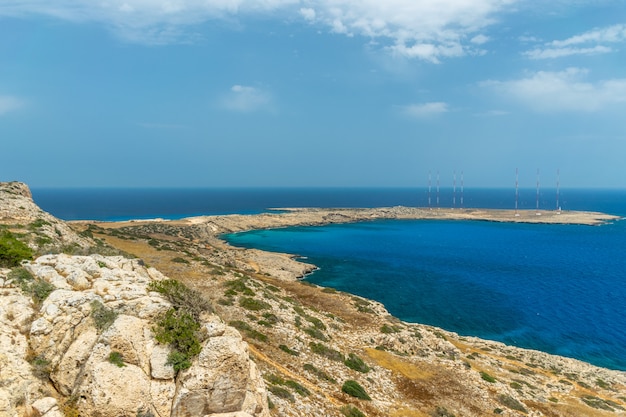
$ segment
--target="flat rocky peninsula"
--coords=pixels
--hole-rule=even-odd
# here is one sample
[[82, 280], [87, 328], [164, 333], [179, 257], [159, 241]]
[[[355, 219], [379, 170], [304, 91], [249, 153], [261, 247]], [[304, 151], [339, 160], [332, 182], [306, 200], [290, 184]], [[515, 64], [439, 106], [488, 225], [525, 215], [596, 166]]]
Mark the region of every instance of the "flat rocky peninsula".
[[482, 209], [478, 208], [464, 209], [438, 208], [432, 209], [397, 206], [385, 208], [340, 208], [336, 209], [320, 208], [287, 208], [273, 209], [271, 212], [253, 215], [202, 216], [188, 218], [171, 222], [175, 224], [207, 224], [213, 226], [216, 232], [235, 232], [245, 230], [298, 226], [317, 225], [336, 223], [345, 223], [386, 219], [409, 220], [425, 219], [434, 220], [462, 220], [525, 223], [597, 225], [619, 220], [619, 216], [596, 212], [578, 211], [518, 210], [490, 209]]

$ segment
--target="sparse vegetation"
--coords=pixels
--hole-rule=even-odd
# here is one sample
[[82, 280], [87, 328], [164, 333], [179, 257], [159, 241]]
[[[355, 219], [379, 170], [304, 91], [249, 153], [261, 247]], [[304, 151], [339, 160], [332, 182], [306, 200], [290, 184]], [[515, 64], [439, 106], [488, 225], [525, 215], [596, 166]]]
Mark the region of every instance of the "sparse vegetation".
[[99, 332], [105, 331], [116, 319], [118, 314], [111, 309], [103, 305], [100, 301], [95, 300], [91, 302], [91, 316], [94, 321], [94, 323]]
[[503, 405], [513, 410], [519, 411], [523, 413], [527, 413], [527, 411], [523, 405], [518, 400], [508, 395], [502, 394], [498, 396], [498, 401]]
[[342, 386], [342, 391], [347, 394], [356, 398], [370, 401], [371, 399], [364, 389], [357, 381], [353, 380], [346, 380]]
[[391, 326], [387, 324], [385, 324], [381, 327], [380, 331], [385, 334], [389, 334], [396, 333], [400, 332], [400, 329], [396, 326]]
[[428, 414], [432, 417], [455, 417], [455, 415], [447, 410], [445, 407], [438, 406]]
[[303, 368], [308, 371], [312, 373], [320, 379], [323, 380], [333, 383], [334, 383], [338, 382], [324, 371], [317, 368], [313, 365], [308, 363], [303, 365]]
[[119, 367], [125, 367], [126, 365], [123, 360], [122, 354], [116, 351], [112, 351], [109, 355], [108, 360], [111, 363]]

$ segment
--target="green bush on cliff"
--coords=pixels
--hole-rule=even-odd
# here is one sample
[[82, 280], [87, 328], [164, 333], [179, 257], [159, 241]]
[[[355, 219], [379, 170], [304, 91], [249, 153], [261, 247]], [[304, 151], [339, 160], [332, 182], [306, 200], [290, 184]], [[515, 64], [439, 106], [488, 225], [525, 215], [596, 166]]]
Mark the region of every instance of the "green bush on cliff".
[[22, 260], [28, 259], [32, 259], [33, 253], [31, 249], [24, 243], [20, 241], [10, 232], [5, 230], [0, 235], [0, 267], [5, 267], [10, 268], [18, 266]]
[[172, 304], [175, 309], [185, 311], [192, 315], [195, 319], [198, 319], [202, 311], [212, 312], [213, 310], [209, 302], [203, 298], [199, 292], [188, 287], [179, 281], [172, 279], [157, 281], [151, 281], [148, 286], [148, 290], [160, 293]]
[[370, 371], [370, 367], [358, 356], [356, 354], [350, 353], [344, 362], [345, 365], [349, 368], [362, 373], [366, 373]]
[[371, 400], [371, 399], [362, 386], [357, 382], [353, 380], [348, 380], [344, 382], [342, 387], [342, 391], [347, 394], [356, 398], [367, 400]]
[[202, 351], [198, 332], [201, 326], [197, 320], [190, 314], [185, 311], [171, 308], [164, 314], [153, 329], [157, 342], [164, 344], [168, 344], [174, 349], [168, 356], [168, 364], [172, 365], [176, 371], [187, 369], [191, 366], [191, 359]]

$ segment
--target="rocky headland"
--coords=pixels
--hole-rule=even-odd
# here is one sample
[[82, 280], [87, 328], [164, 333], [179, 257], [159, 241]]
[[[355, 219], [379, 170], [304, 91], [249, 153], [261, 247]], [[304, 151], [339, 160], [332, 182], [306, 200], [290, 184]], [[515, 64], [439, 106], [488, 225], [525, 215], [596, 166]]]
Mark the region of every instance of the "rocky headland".
[[[459, 335], [433, 327], [402, 322], [389, 315], [382, 304], [328, 288], [318, 287], [296, 279], [315, 267], [295, 261], [292, 255], [231, 247], [219, 238], [224, 233], [255, 229], [386, 219], [435, 218], [597, 224], [617, 219], [600, 213], [487, 211], [479, 210], [428, 210], [399, 207], [379, 209], [288, 209], [257, 215], [208, 216], [172, 221], [161, 220], [114, 223], [84, 222], [65, 223], [44, 212], [33, 203], [26, 185], [3, 182], [0, 186], [0, 233], [8, 232], [31, 248], [34, 256], [17, 266], [0, 269], [0, 415], [87, 416], [406, 416], [613, 416], [626, 414], [626, 373], [596, 367], [576, 360]], [[162, 339], [163, 318], [178, 307], [180, 299], [163, 290], [170, 282], [183, 283], [190, 313], [200, 324], [193, 332], [200, 346], [183, 370], [170, 354], [178, 348]]]

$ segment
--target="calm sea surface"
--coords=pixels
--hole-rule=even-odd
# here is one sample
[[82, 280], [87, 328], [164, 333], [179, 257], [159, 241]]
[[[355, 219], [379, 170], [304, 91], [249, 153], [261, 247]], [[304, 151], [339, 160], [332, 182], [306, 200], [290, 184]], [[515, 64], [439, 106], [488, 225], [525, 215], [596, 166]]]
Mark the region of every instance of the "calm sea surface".
[[[429, 324], [457, 332], [580, 359], [609, 368], [626, 371], [626, 220], [600, 226], [507, 224], [483, 222], [449, 221], [377, 221], [354, 224], [256, 231], [226, 236], [232, 244], [298, 254], [321, 268], [307, 280], [384, 302], [390, 312], [405, 321]], [[402, 205], [427, 206], [426, 190], [321, 190], [258, 189], [248, 190], [34, 190], [34, 199], [42, 208], [63, 219], [115, 220], [156, 217], [173, 218], [204, 214], [259, 213], [270, 207], [316, 206], [321, 207], [368, 207]], [[626, 216], [626, 191], [561, 190], [559, 205], [565, 210], [593, 210]], [[513, 208], [515, 195], [509, 190], [475, 190], [464, 194], [464, 207]], [[520, 208], [535, 208], [535, 190], [523, 190], [520, 194]], [[556, 192], [542, 192], [540, 208], [556, 208]], [[441, 192], [441, 206], [450, 207], [453, 200], [450, 192]]]

